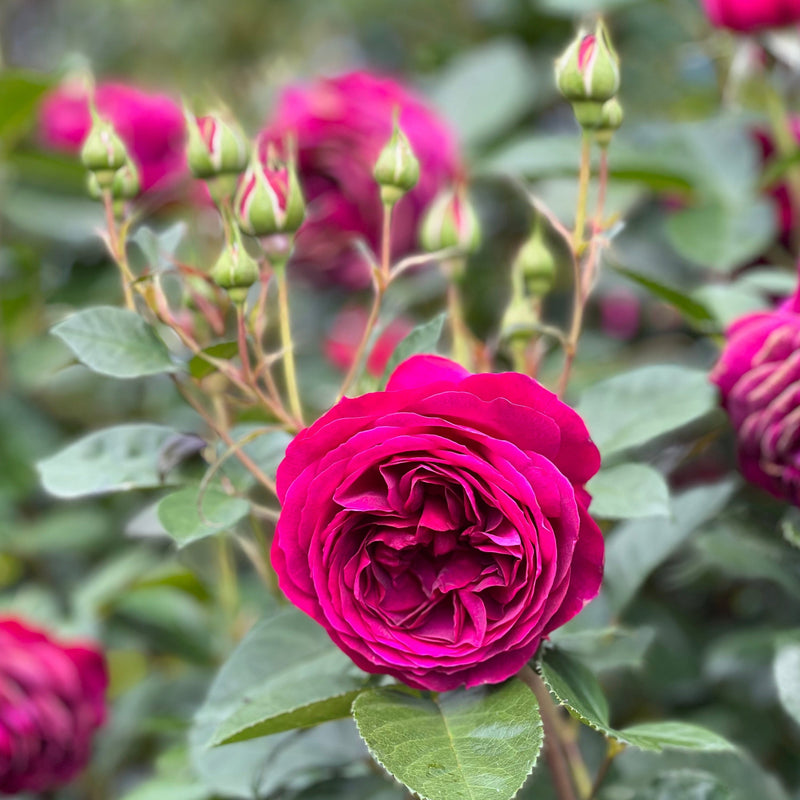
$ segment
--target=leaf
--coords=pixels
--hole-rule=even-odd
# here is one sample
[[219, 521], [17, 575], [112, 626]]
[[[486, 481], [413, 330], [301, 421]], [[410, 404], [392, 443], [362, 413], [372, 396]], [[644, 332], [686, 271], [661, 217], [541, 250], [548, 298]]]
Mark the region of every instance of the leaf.
[[53, 76], [26, 70], [14, 69], [4, 71], [0, 78], [0, 140], [7, 142], [18, 134], [34, 119], [37, 103], [53, 82]]
[[513, 679], [499, 686], [486, 686], [423, 697], [392, 689], [373, 689], [361, 693], [353, 704], [353, 712], [358, 728], [374, 759], [423, 800], [510, 800], [518, 791], [534, 767], [543, 743], [542, 724], [535, 695], [520, 680]]
[[142, 488], [151, 488], [163, 485], [158, 469], [160, 449], [176, 434], [172, 429], [164, 426], [142, 423], [121, 425], [91, 433], [37, 464], [43, 486], [51, 494], [58, 497], [69, 498]]
[[121, 800], [205, 800], [210, 797], [208, 790], [204, 787], [195, 783], [163, 777], [157, 777], [139, 784], [134, 790], [123, 795]]
[[177, 368], [171, 359], [169, 351], [150, 326], [136, 312], [108, 306], [99, 306], [77, 312], [54, 327], [51, 331], [64, 341], [82, 363], [99, 373], [120, 378], [131, 378], [173, 371]]
[[683, 800], [727, 800], [732, 796], [729, 788], [714, 775], [700, 770], [683, 769], [663, 772], [659, 775], [648, 785], [640, 789], [632, 796], [631, 800]]
[[780, 527], [784, 540], [793, 547], [800, 549], [800, 512], [797, 508], [791, 507], [787, 511], [780, 522]]
[[[196, 541], [230, 529], [249, 512], [250, 504], [245, 499], [228, 495], [220, 487], [210, 486], [201, 498], [199, 496], [199, 487], [191, 486], [166, 496], [158, 504], [158, 518], [166, 531], [175, 541], [180, 548]], [[198, 499], [202, 500], [202, 507], [198, 506]]]
[[217, 368], [203, 357], [204, 353], [214, 358], [226, 360], [238, 355], [239, 347], [237, 342], [233, 341], [230, 342], [221, 342], [206, 348], [199, 354], [193, 357], [189, 362], [189, 371], [191, 376], [196, 379], [201, 379], [215, 372]]
[[296, 609], [285, 608], [260, 621], [243, 639], [218, 672], [206, 698], [195, 718], [190, 735], [190, 756], [195, 773], [214, 794], [251, 800], [269, 796], [288, 784], [305, 785], [325, 775], [325, 771], [353, 763], [367, 755], [352, 723], [332, 722], [313, 729], [278, 733], [265, 738], [216, 747], [208, 746], [218, 728], [270, 679], [272, 666], [280, 655], [276, 650], [273, 630], [302, 630], [302, 626], [315, 624]]
[[776, 216], [771, 202], [748, 197], [748, 203], [732, 206], [717, 202], [683, 210], [670, 216], [665, 226], [670, 243], [680, 255], [699, 266], [729, 272], [746, 265], [765, 251], [774, 239], [776, 232]]
[[265, 676], [254, 689], [243, 696], [235, 709], [216, 730], [211, 742], [213, 746], [242, 741], [297, 728], [309, 727], [331, 720], [349, 717], [353, 700], [366, 684], [369, 677], [355, 667], [347, 656], [334, 646], [325, 631], [306, 615], [293, 610], [287, 610], [276, 615], [260, 628], [260, 643], [270, 648], [261, 666]]
[[701, 726], [677, 721], [659, 721], [631, 726], [620, 731], [619, 735], [622, 741], [645, 750], [659, 751], [670, 748], [703, 752], [712, 752], [735, 751], [735, 747], [721, 736]]
[[435, 353], [444, 325], [446, 314], [442, 312], [430, 321], [414, 328], [396, 347], [390, 359], [384, 372], [383, 383], [385, 385], [395, 368], [402, 362], [413, 355]]
[[780, 647], [773, 665], [773, 672], [781, 704], [786, 712], [800, 725], [800, 642], [791, 642]]
[[139, 246], [145, 256], [149, 270], [158, 271], [174, 268], [174, 264], [171, 258], [175, 253], [187, 230], [186, 222], [179, 221], [161, 231], [157, 231], [145, 226], [139, 228], [130, 239]]
[[735, 487], [734, 482], [724, 482], [686, 491], [673, 499], [673, 517], [631, 521], [621, 524], [607, 539], [605, 572], [603, 590], [616, 614], [622, 611], [652, 571], [673, 554], [695, 530], [718, 513], [728, 502]]
[[628, 449], [639, 446], [698, 419], [717, 408], [717, 393], [704, 371], [681, 366], [656, 365], [642, 367], [595, 384], [585, 391], [578, 406], [578, 412], [583, 417], [596, 444], [605, 458]]
[[[234, 426], [229, 432], [234, 444], [241, 444], [241, 449], [267, 475], [274, 478], [278, 466], [284, 458], [287, 446], [292, 439], [291, 435], [281, 430], [270, 430], [257, 423], [243, 423]], [[230, 454], [221, 469], [239, 491], [244, 491], [256, 482], [254, 476], [245, 468], [234, 454]], [[221, 456], [230, 450], [224, 443], [220, 443], [217, 454]]]
[[771, 304], [758, 291], [751, 287], [744, 286], [739, 281], [735, 284], [721, 285], [706, 285], [694, 291], [692, 297], [701, 302], [711, 311], [720, 328], [724, 330], [735, 320], [743, 315], [768, 309]]
[[599, 672], [621, 668], [637, 668], [641, 666], [647, 651], [655, 638], [654, 628], [645, 627], [633, 629], [612, 627], [598, 629], [594, 628], [572, 632], [568, 626], [557, 629], [550, 636], [550, 640], [558, 648], [578, 658], [593, 670]]
[[603, 519], [619, 519], [661, 516], [666, 516], [670, 514], [669, 489], [662, 475], [651, 467], [643, 464], [628, 463], [601, 470], [588, 484], [587, 488], [593, 497], [590, 509], [593, 516]]

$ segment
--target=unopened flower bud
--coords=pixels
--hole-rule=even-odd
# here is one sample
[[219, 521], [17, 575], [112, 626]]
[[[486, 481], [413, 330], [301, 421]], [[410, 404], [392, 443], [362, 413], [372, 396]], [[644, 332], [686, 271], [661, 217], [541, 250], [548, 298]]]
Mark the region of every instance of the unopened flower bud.
[[248, 146], [246, 137], [237, 123], [226, 115], [214, 114], [198, 117], [186, 111], [186, 118], [188, 137], [186, 151], [188, 164], [194, 176], [198, 178], [209, 178], [224, 174], [238, 174], [244, 169], [247, 163]]
[[474, 252], [480, 245], [481, 236], [478, 218], [466, 192], [462, 189], [443, 191], [434, 199], [426, 213], [421, 227], [420, 240], [422, 247], [430, 252], [456, 247], [466, 253]]
[[539, 321], [530, 304], [522, 295], [514, 295], [503, 317], [500, 330], [500, 338], [505, 341], [519, 337], [527, 340], [536, 329]]
[[624, 112], [622, 107], [617, 98], [612, 98], [603, 105], [600, 124], [593, 132], [595, 140], [601, 147], [608, 147], [616, 131], [622, 126], [624, 119]]
[[81, 160], [86, 169], [96, 174], [97, 180], [101, 188], [110, 188], [113, 179], [114, 173], [128, 161], [128, 154], [124, 144], [111, 123], [98, 115], [96, 109], [91, 109], [92, 124], [81, 150]]
[[226, 290], [233, 301], [237, 303], [244, 303], [249, 287], [259, 279], [259, 270], [257, 262], [247, 251], [236, 228], [232, 225], [232, 234], [210, 272], [210, 276], [218, 286]]
[[582, 29], [556, 63], [555, 70], [558, 88], [564, 97], [571, 102], [578, 122], [585, 128], [596, 128], [601, 121], [603, 104], [617, 94], [620, 86], [620, 72], [619, 57], [612, 45], [605, 24], [599, 20], [592, 34]]
[[401, 129], [396, 113], [392, 136], [384, 147], [379, 155], [374, 168], [373, 175], [381, 190], [381, 197], [384, 204], [390, 206], [395, 204], [400, 198], [417, 184], [420, 174], [420, 164], [413, 151], [410, 142]]
[[530, 296], [539, 297], [545, 296], [551, 289], [555, 279], [557, 268], [556, 261], [553, 254], [545, 241], [545, 237], [541, 223], [537, 223], [529, 237], [519, 250], [513, 265], [513, 270], [518, 271], [523, 278], [526, 291]]
[[302, 224], [305, 214], [305, 202], [294, 164], [278, 162], [272, 151], [268, 153], [266, 167], [261, 162], [256, 151], [241, 181], [235, 200], [236, 219], [241, 229], [251, 235], [262, 237], [296, 232]]
[[[107, 188], [114, 200], [122, 200], [133, 199], [140, 193], [141, 187], [138, 170], [133, 162], [129, 161], [114, 173], [110, 184]], [[87, 178], [87, 189], [90, 197], [98, 200], [102, 199], [104, 190], [100, 183], [96, 172], [89, 172]]]

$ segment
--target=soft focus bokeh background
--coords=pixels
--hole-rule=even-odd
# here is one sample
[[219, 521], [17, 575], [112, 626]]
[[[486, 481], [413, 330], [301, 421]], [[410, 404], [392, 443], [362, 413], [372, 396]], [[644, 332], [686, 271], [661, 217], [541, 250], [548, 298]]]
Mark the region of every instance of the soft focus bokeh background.
[[[470, 324], [479, 336], [493, 340], [508, 294], [508, 262], [530, 225], [526, 185], [569, 223], [577, 187], [578, 137], [570, 109], [555, 93], [551, 65], [583, 13], [606, 12], [623, 64], [624, 129], [611, 151], [610, 209], [628, 222], [613, 240], [576, 369], [575, 390], [635, 363], [679, 363], [709, 367], [716, 355], [712, 335], [740, 313], [766, 306], [794, 289], [795, 276], [789, 244], [782, 239], [774, 204], [764, 193], [762, 154], [754, 131], [764, 125], [762, 110], [724, 76], [741, 45], [725, 33], [711, 31], [696, 0], [328, 0], [171, 0], [3, 0], [0, 11], [0, 603], [64, 631], [93, 634], [106, 644], [111, 665], [113, 713], [88, 777], [62, 797], [192, 800], [216, 797], [396, 798], [400, 790], [357, 766], [347, 733], [336, 739], [344, 754], [324, 752], [314, 773], [302, 771], [303, 754], [326, 749], [313, 741], [291, 742], [278, 767], [252, 750], [205, 767], [190, 758], [186, 733], [218, 663], [230, 649], [231, 599], [208, 540], [177, 553], [160, 534], [153, 510], [157, 491], [64, 503], [46, 497], [33, 464], [85, 431], [132, 419], [165, 422], [187, 432], [201, 427], [164, 377], [127, 382], [101, 378], [78, 364], [48, 329], [71, 310], [98, 303], [120, 303], [118, 280], [95, 233], [101, 223], [101, 210], [83, 194], [84, 173], [75, 160], [45, 152], [37, 141], [36, 114], [41, 94], [71, 73], [89, 67], [100, 80], [112, 77], [187, 98], [221, 97], [252, 134], [263, 124], [283, 84], [360, 67], [387, 73], [414, 85], [455, 128], [469, 164], [486, 243], [471, 262], [467, 279]], [[608, 800], [666, 797], [632, 792], [665, 765], [725, 775], [743, 798], [789, 798], [765, 769], [791, 789], [800, 783], [800, 732], [779, 709], [769, 667], [776, 633], [797, 625], [800, 560], [778, 540], [782, 506], [752, 492], [709, 527], [698, 510], [677, 534], [654, 525], [654, 536], [674, 536], [673, 557], [621, 616], [635, 630], [628, 640], [610, 643], [606, 662], [596, 662], [612, 699], [615, 724], [662, 714], [706, 723], [747, 748], [754, 758], [625, 755], [602, 796]], [[339, 375], [320, 345], [339, 308], [367, 300], [342, 289], [320, 292], [297, 280], [295, 316], [305, 390], [324, 408]], [[678, 488], [720, 478], [732, 468], [731, 446], [725, 437], [692, 452], [689, 436], [647, 454]], [[411, 320], [425, 319], [442, 304], [442, 280], [423, 270], [391, 300]], [[243, 571], [238, 588], [245, 609], [234, 618], [236, 636], [269, 604], [256, 576]], [[554, 323], [565, 319], [570, 273], [565, 266], [547, 310]], [[680, 289], [684, 316], [646, 291], [647, 278]], [[521, 796], [534, 800], [552, 797], [544, 773]], [[575, 631], [606, 625], [611, 612], [594, 608]], [[153, 223], [166, 232], [182, 212], [174, 209]], [[190, 231], [202, 241], [205, 222], [200, 214], [188, 219]], [[588, 751], [599, 761], [603, 747], [586, 732]], [[723, 422], [715, 418], [700, 433], [718, 434]], [[545, 364], [545, 378], [556, 373], [556, 361]]]

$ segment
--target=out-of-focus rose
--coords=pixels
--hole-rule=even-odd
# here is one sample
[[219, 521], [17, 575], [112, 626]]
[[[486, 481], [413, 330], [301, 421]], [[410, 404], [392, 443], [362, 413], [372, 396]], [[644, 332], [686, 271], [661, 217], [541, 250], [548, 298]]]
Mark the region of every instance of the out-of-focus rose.
[[[781, 235], [781, 239], [787, 246], [791, 246], [791, 233], [794, 226], [795, 211], [788, 186], [784, 183], [780, 183], [770, 188], [770, 193], [777, 206], [777, 215], [778, 229]], [[774, 156], [776, 148], [770, 135], [765, 129], [758, 129], [753, 132], [761, 150], [762, 158], [764, 163]], [[791, 127], [794, 138], [800, 147], [800, 118], [792, 118]]]
[[3, 618], [0, 622], [0, 793], [43, 792], [55, 789], [73, 779], [88, 763], [93, 733], [104, 722], [106, 714], [105, 696], [107, 674], [104, 656], [94, 645], [87, 643], [61, 644], [47, 634], [17, 619]]
[[603, 294], [599, 299], [599, 303], [601, 318], [601, 327], [604, 333], [610, 337], [624, 341], [628, 341], [635, 337], [641, 325], [642, 305], [639, 299], [635, 293], [625, 288], [617, 288]]
[[374, 249], [379, 247], [382, 213], [380, 193], [372, 173], [377, 157], [391, 136], [394, 108], [400, 108], [399, 123], [421, 165], [420, 182], [397, 203], [393, 212], [392, 257], [399, 258], [415, 248], [420, 217], [440, 189], [451, 184], [462, 171], [453, 134], [420, 99], [395, 81], [363, 72], [356, 72], [286, 89], [260, 138], [260, 150], [264, 157], [270, 143], [285, 155], [290, 139], [296, 144], [300, 182], [308, 205], [306, 219], [297, 236], [293, 261], [313, 279], [341, 283], [353, 287], [368, 287], [370, 280], [369, 264], [353, 245], [359, 236]]
[[[325, 339], [325, 354], [330, 362], [343, 371], [348, 370], [351, 366], [368, 321], [368, 314], [363, 308], [355, 307], [343, 310], [336, 317]], [[412, 323], [403, 317], [393, 320], [384, 328], [371, 350], [365, 364], [368, 373], [376, 377], [381, 377], [396, 347], [413, 329]]]
[[747, 315], [736, 321], [727, 332], [727, 343], [719, 360], [711, 374], [711, 379], [720, 389], [724, 406], [736, 431], [738, 456], [741, 470], [746, 479], [768, 491], [774, 496], [800, 506], [800, 301], [798, 295], [775, 311]]
[[[165, 95], [146, 93], [137, 88], [119, 83], [107, 83], [96, 86], [95, 102], [100, 115], [110, 121], [125, 144], [139, 171], [143, 190], [170, 190], [188, 175], [184, 150], [185, 124], [183, 113], [179, 105]], [[86, 89], [81, 84], [68, 83], [50, 92], [43, 100], [40, 111], [39, 126], [41, 140], [48, 147], [70, 153], [78, 153], [92, 125]]]
[[579, 415], [532, 379], [516, 373], [471, 375], [456, 363], [437, 356], [414, 356], [399, 365], [385, 391], [341, 401], [291, 443], [276, 476], [282, 509], [272, 550], [273, 563], [287, 598], [324, 626], [335, 643], [365, 671], [390, 674], [414, 687], [438, 691], [502, 681], [517, 672], [532, 656], [544, 636], [576, 615], [599, 591], [605, 549], [600, 531], [587, 512], [590, 498], [583, 485], [597, 472], [601, 459]]
[[745, 33], [751, 33], [762, 29], [781, 27], [800, 22], [800, 0], [702, 0], [705, 10], [712, 24], [718, 27], [722, 27]]

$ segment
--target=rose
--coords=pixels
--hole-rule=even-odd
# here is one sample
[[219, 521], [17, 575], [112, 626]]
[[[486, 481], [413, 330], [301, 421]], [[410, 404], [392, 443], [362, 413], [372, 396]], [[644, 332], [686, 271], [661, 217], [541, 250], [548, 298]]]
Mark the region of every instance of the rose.
[[587, 510], [590, 498], [583, 485], [599, 469], [600, 457], [579, 415], [532, 379], [516, 373], [472, 375], [452, 361], [437, 356], [414, 356], [398, 366], [385, 390], [341, 401], [293, 440], [277, 473], [278, 493], [283, 506], [271, 553], [281, 587], [291, 601], [325, 627], [333, 641], [365, 671], [390, 674], [414, 687], [438, 691], [502, 681], [517, 672], [533, 655], [543, 637], [576, 615], [598, 593], [603, 567], [603, 539]]
[[0, 622], [0, 793], [37, 792], [50, 791], [69, 782], [88, 762], [93, 732], [104, 722], [106, 714], [105, 695], [107, 676], [105, 661], [101, 652], [92, 644], [61, 644], [49, 635], [17, 619], [3, 618]]
[[745, 33], [750, 33], [764, 28], [781, 27], [800, 22], [800, 0], [703, 0], [704, 9], [713, 25]]
[[[342, 310], [336, 317], [325, 339], [324, 350], [329, 361], [341, 370], [346, 371], [351, 367], [368, 321], [368, 314], [363, 308], [353, 307]], [[404, 317], [393, 319], [381, 332], [370, 352], [365, 364], [366, 371], [375, 377], [382, 375], [396, 347], [413, 329], [411, 322]]]
[[462, 170], [452, 133], [421, 100], [394, 81], [364, 72], [356, 72], [286, 89], [259, 139], [263, 158], [270, 144], [287, 157], [291, 139], [296, 143], [300, 181], [308, 204], [307, 217], [297, 237], [293, 261], [314, 279], [343, 283], [352, 287], [368, 287], [371, 275], [366, 261], [354, 246], [356, 238], [364, 238], [374, 250], [379, 247], [382, 213], [379, 192], [372, 173], [376, 159], [391, 135], [394, 109], [400, 108], [400, 124], [421, 164], [420, 182], [397, 205], [393, 213], [392, 254], [397, 259], [415, 248], [420, 217], [439, 190], [453, 182]]
[[[184, 150], [185, 128], [184, 116], [179, 106], [166, 96], [158, 94], [148, 94], [135, 87], [117, 83], [104, 83], [95, 89], [95, 101], [100, 115], [110, 120], [127, 147], [132, 158], [139, 170], [143, 190], [171, 190], [188, 175]], [[39, 123], [40, 137], [45, 145], [54, 149], [77, 154], [90, 130], [91, 120], [86, 90], [80, 85], [66, 84], [50, 92], [44, 99], [40, 110]]]
[[800, 507], [800, 294], [796, 296], [775, 311], [751, 314], [738, 319], [727, 331], [725, 348], [711, 375], [711, 380], [720, 388], [722, 401], [736, 432], [738, 457], [742, 473], [746, 479], [777, 497]]

